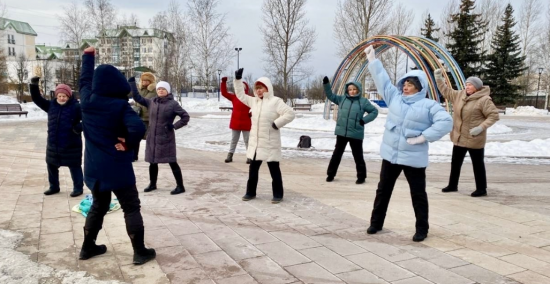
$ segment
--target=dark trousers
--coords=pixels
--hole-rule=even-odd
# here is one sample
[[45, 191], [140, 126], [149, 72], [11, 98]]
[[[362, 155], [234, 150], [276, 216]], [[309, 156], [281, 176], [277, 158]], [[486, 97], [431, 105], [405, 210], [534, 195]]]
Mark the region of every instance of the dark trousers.
[[342, 136], [336, 135], [336, 143], [334, 151], [327, 170], [327, 175], [332, 177], [336, 176], [338, 168], [348, 142], [349, 142], [352, 152], [353, 157], [356, 165], [357, 177], [359, 179], [366, 179], [367, 175], [366, 166], [365, 161], [363, 155], [363, 140], [357, 139], [349, 138]]
[[[70, 173], [73, 181], [73, 191], [83, 191], [83, 174], [81, 166], [69, 166]], [[50, 188], [55, 189], [60, 189], [59, 176], [59, 166], [47, 163], [48, 177], [50, 185]]]
[[[182, 175], [181, 170], [177, 162], [176, 162], [169, 163], [170, 166], [176, 181], [177, 185], [183, 187], [183, 179]], [[151, 184], [155, 184], [157, 183], [158, 173], [158, 164], [156, 163], [150, 163], [149, 170], [150, 180]]]
[[[272, 186], [273, 196], [276, 198], [283, 198], [284, 193], [283, 188], [282, 174], [281, 174], [279, 162], [267, 162], [268, 167], [272, 178]], [[247, 184], [247, 190], [246, 194], [250, 196], [256, 196], [256, 193], [259, 176], [259, 171], [262, 161], [260, 160], [256, 160], [254, 156], [254, 159], [250, 162], [249, 173], [249, 178]]]
[[[126, 228], [129, 235], [135, 234], [143, 229], [143, 220], [140, 211], [140, 202], [138, 192], [135, 185], [129, 188], [118, 189], [112, 191], [114, 193], [118, 200], [124, 213]], [[104, 191], [100, 192], [97, 188], [92, 190], [93, 199], [93, 203], [87, 216], [84, 228], [89, 231], [99, 231], [102, 227], [104, 217], [110, 208], [111, 198], [111, 191]]]
[[429, 212], [428, 198], [426, 192], [426, 177], [425, 172], [426, 168], [416, 168], [408, 166], [393, 164], [386, 160], [383, 160], [380, 175], [380, 181], [377, 189], [371, 217], [370, 225], [382, 230], [390, 199], [397, 179], [403, 170], [409, 184], [412, 201], [416, 219], [416, 231], [427, 233], [429, 228], [428, 218]]
[[481, 191], [486, 191], [487, 185], [486, 172], [484, 162], [484, 148], [480, 149], [474, 149], [457, 146], [455, 145], [453, 148], [452, 157], [451, 170], [448, 187], [453, 188], [457, 188], [459, 181], [461, 169], [466, 153], [468, 152], [471, 158], [474, 172], [474, 176], [476, 185], [476, 190]]

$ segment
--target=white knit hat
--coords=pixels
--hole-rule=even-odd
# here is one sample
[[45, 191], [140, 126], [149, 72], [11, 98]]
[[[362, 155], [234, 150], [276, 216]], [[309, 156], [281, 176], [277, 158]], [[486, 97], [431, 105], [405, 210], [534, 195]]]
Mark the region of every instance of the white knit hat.
[[168, 93], [172, 92], [171, 91], [170, 84], [168, 82], [164, 81], [159, 81], [161, 82], [158, 82], [156, 86], [156, 90], [160, 89], [158, 88], [163, 88], [167, 90]]

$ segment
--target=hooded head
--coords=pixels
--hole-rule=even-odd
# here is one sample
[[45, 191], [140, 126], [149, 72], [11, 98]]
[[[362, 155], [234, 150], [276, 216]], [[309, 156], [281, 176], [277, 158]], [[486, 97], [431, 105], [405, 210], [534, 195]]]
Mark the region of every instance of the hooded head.
[[[266, 77], [260, 77], [254, 84], [254, 95], [259, 98], [270, 98], [274, 96], [273, 93], [273, 87], [271, 81]], [[263, 92], [261, 96], [259, 96], [259, 92], [261, 92], [258, 87], [263, 87], [268, 91]]]
[[[348, 97], [361, 97], [361, 96], [363, 93], [363, 91], [361, 83], [357, 82], [347, 82], [345, 88], [345, 95]], [[351, 85], [355, 86], [358, 90], [357, 94], [353, 95], [353, 96], [349, 94], [349, 90], [348, 90]]]
[[128, 99], [127, 95], [130, 93], [131, 89], [129, 84], [124, 76], [118, 69], [111, 65], [105, 64], [98, 66], [94, 72], [94, 75], [92, 85], [92, 93], [93, 93], [99, 96], [124, 99], [126, 100]]
[[[419, 97], [424, 98], [426, 97], [427, 88], [428, 86], [428, 82], [427, 77], [424, 71], [417, 70], [414, 70], [410, 71], [402, 77], [400, 79], [398, 82], [397, 87], [402, 94], [405, 81], [409, 80], [409, 83], [413, 84], [418, 91], [417, 93], [413, 94], [409, 94], [409, 96]], [[420, 89], [414, 84], [419, 84]]]

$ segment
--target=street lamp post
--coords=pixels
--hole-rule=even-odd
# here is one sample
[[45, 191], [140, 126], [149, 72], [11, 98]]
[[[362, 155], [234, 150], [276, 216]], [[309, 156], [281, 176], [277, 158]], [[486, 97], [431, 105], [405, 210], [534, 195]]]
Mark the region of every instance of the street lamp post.
[[236, 50], [238, 55], [237, 64], [237, 71], [240, 67], [239, 66], [239, 54], [242, 49], [243, 48], [235, 48], [235, 52]]
[[218, 91], [218, 103], [220, 100], [220, 90], [221, 78], [221, 74], [222, 70], [218, 69], [217, 72], [218, 70], [218, 89], [217, 87]]
[[544, 69], [545, 68], [539, 67], [538, 70], [538, 76], [539, 74], [537, 89], [537, 93], [536, 97], [535, 108], [538, 108], [538, 98], [540, 87], [540, 83], [541, 75]]

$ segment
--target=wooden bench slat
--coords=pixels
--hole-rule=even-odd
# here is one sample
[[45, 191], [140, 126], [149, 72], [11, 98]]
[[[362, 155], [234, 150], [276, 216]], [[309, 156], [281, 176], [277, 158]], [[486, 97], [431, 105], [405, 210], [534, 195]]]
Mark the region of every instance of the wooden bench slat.
[[0, 115], [18, 115], [20, 116], [24, 114], [26, 117], [28, 113], [28, 111], [22, 111], [22, 108], [20, 104], [0, 104]]

